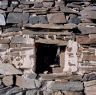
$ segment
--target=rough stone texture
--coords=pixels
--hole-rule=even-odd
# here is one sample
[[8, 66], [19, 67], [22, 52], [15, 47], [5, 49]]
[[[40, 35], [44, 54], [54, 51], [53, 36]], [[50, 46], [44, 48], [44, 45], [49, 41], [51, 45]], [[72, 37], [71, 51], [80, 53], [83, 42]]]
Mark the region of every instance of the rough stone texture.
[[[95, 0], [0, 0], [0, 95], [56, 95], [96, 95], [96, 39], [96, 4]], [[39, 45], [48, 45], [47, 49], [48, 48], [55, 47], [57, 48], [56, 53], [53, 60], [51, 65], [52, 54], [54, 50], [48, 52], [48, 56], [45, 55], [42, 59], [46, 63], [39, 64], [37, 61], [38, 57], [37, 53]], [[40, 56], [41, 58], [44, 51], [47, 55], [47, 50], [43, 51], [42, 49]], [[45, 69], [42, 74], [38, 71]], [[44, 66], [49, 67], [49, 68], [42, 67]], [[36, 72], [38, 66], [39, 70]], [[45, 65], [48, 63], [48, 66]]]
[[49, 14], [47, 15], [48, 19], [48, 22], [51, 23], [59, 24], [62, 23], [66, 23], [66, 21], [64, 13], [55, 13], [53, 14]]
[[7, 75], [19, 74], [23, 74], [22, 73], [21, 71], [17, 69], [13, 66], [10, 64], [4, 64], [0, 63], [0, 74]]
[[70, 82], [66, 83], [62, 84], [64, 83], [54, 83], [51, 89], [52, 90], [56, 90], [69, 91], [82, 91], [83, 89], [83, 83], [79, 82]]

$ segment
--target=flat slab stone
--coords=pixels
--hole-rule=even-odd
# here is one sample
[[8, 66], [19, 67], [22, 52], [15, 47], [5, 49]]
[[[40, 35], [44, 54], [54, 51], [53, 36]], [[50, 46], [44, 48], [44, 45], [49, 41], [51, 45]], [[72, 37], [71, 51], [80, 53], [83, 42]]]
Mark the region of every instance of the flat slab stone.
[[16, 76], [16, 85], [20, 87], [21, 88], [34, 89], [39, 88], [41, 86], [41, 82], [35, 79], [25, 78], [27, 77], [21, 76]]
[[66, 23], [66, 21], [64, 13], [56, 13], [52, 14], [48, 14], [47, 16], [49, 23], [59, 24]]
[[11, 43], [14, 43], [17, 44], [15, 43], [20, 44], [34, 44], [34, 39], [30, 38], [28, 38], [20, 36], [16, 36], [11, 39]]
[[0, 74], [7, 75], [19, 74], [23, 74], [22, 73], [21, 71], [17, 69], [13, 66], [10, 64], [8, 64], [0, 63]]
[[83, 89], [83, 83], [81, 82], [70, 82], [66, 83], [56, 83], [52, 84], [51, 89], [52, 90], [54, 91], [55, 90], [70, 91], [82, 91]]
[[78, 26], [78, 28], [82, 35], [83, 34], [95, 34], [96, 32], [96, 27], [92, 26], [94, 27], [92, 27], [88, 25], [89, 26]]

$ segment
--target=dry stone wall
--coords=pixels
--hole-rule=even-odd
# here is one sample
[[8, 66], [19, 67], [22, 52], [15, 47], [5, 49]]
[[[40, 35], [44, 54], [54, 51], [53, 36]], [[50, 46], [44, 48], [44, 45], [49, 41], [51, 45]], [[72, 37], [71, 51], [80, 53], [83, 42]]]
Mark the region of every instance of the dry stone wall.
[[[0, 95], [96, 95], [96, 1], [94, 0], [0, 0]], [[58, 46], [57, 52], [57, 56], [59, 55], [61, 59], [60, 60], [60, 65], [61, 67], [56, 68], [52, 64], [53, 73], [48, 74], [48, 71], [46, 71], [42, 74], [38, 74], [34, 71], [36, 71], [36, 60], [37, 56], [36, 53], [38, 45], [38, 43], [41, 44], [47, 44], [54, 45]], [[61, 53], [60, 48], [61, 47], [65, 47], [65, 51], [64, 49]], [[39, 67], [41, 68], [41, 64]]]

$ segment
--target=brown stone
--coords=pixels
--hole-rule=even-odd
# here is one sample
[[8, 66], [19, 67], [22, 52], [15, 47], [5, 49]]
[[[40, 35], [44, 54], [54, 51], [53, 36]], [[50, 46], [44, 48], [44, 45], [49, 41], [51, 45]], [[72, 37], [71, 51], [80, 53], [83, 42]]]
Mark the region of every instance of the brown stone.
[[66, 21], [64, 13], [54, 13], [52, 14], [47, 14], [47, 16], [49, 23], [59, 24], [64, 23], [66, 23]]

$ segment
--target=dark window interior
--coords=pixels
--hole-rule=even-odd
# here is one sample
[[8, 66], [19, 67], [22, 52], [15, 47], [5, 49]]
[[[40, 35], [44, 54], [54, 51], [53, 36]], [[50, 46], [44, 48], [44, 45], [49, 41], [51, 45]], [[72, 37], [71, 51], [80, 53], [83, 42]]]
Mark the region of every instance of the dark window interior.
[[60, 64], [59, 61], [59, 55], [58, 57], [57, 52], [58, 46], [54, 45], [44, 44], [39, 43], [41, 44], [37, 43], [39, 44], [36, 44], [36, 72], [37, 74], [44, 73], [46, 70], [48, 73], [52, 73], [52, 69], [51, 65], [56, 65], [58, 68]]

